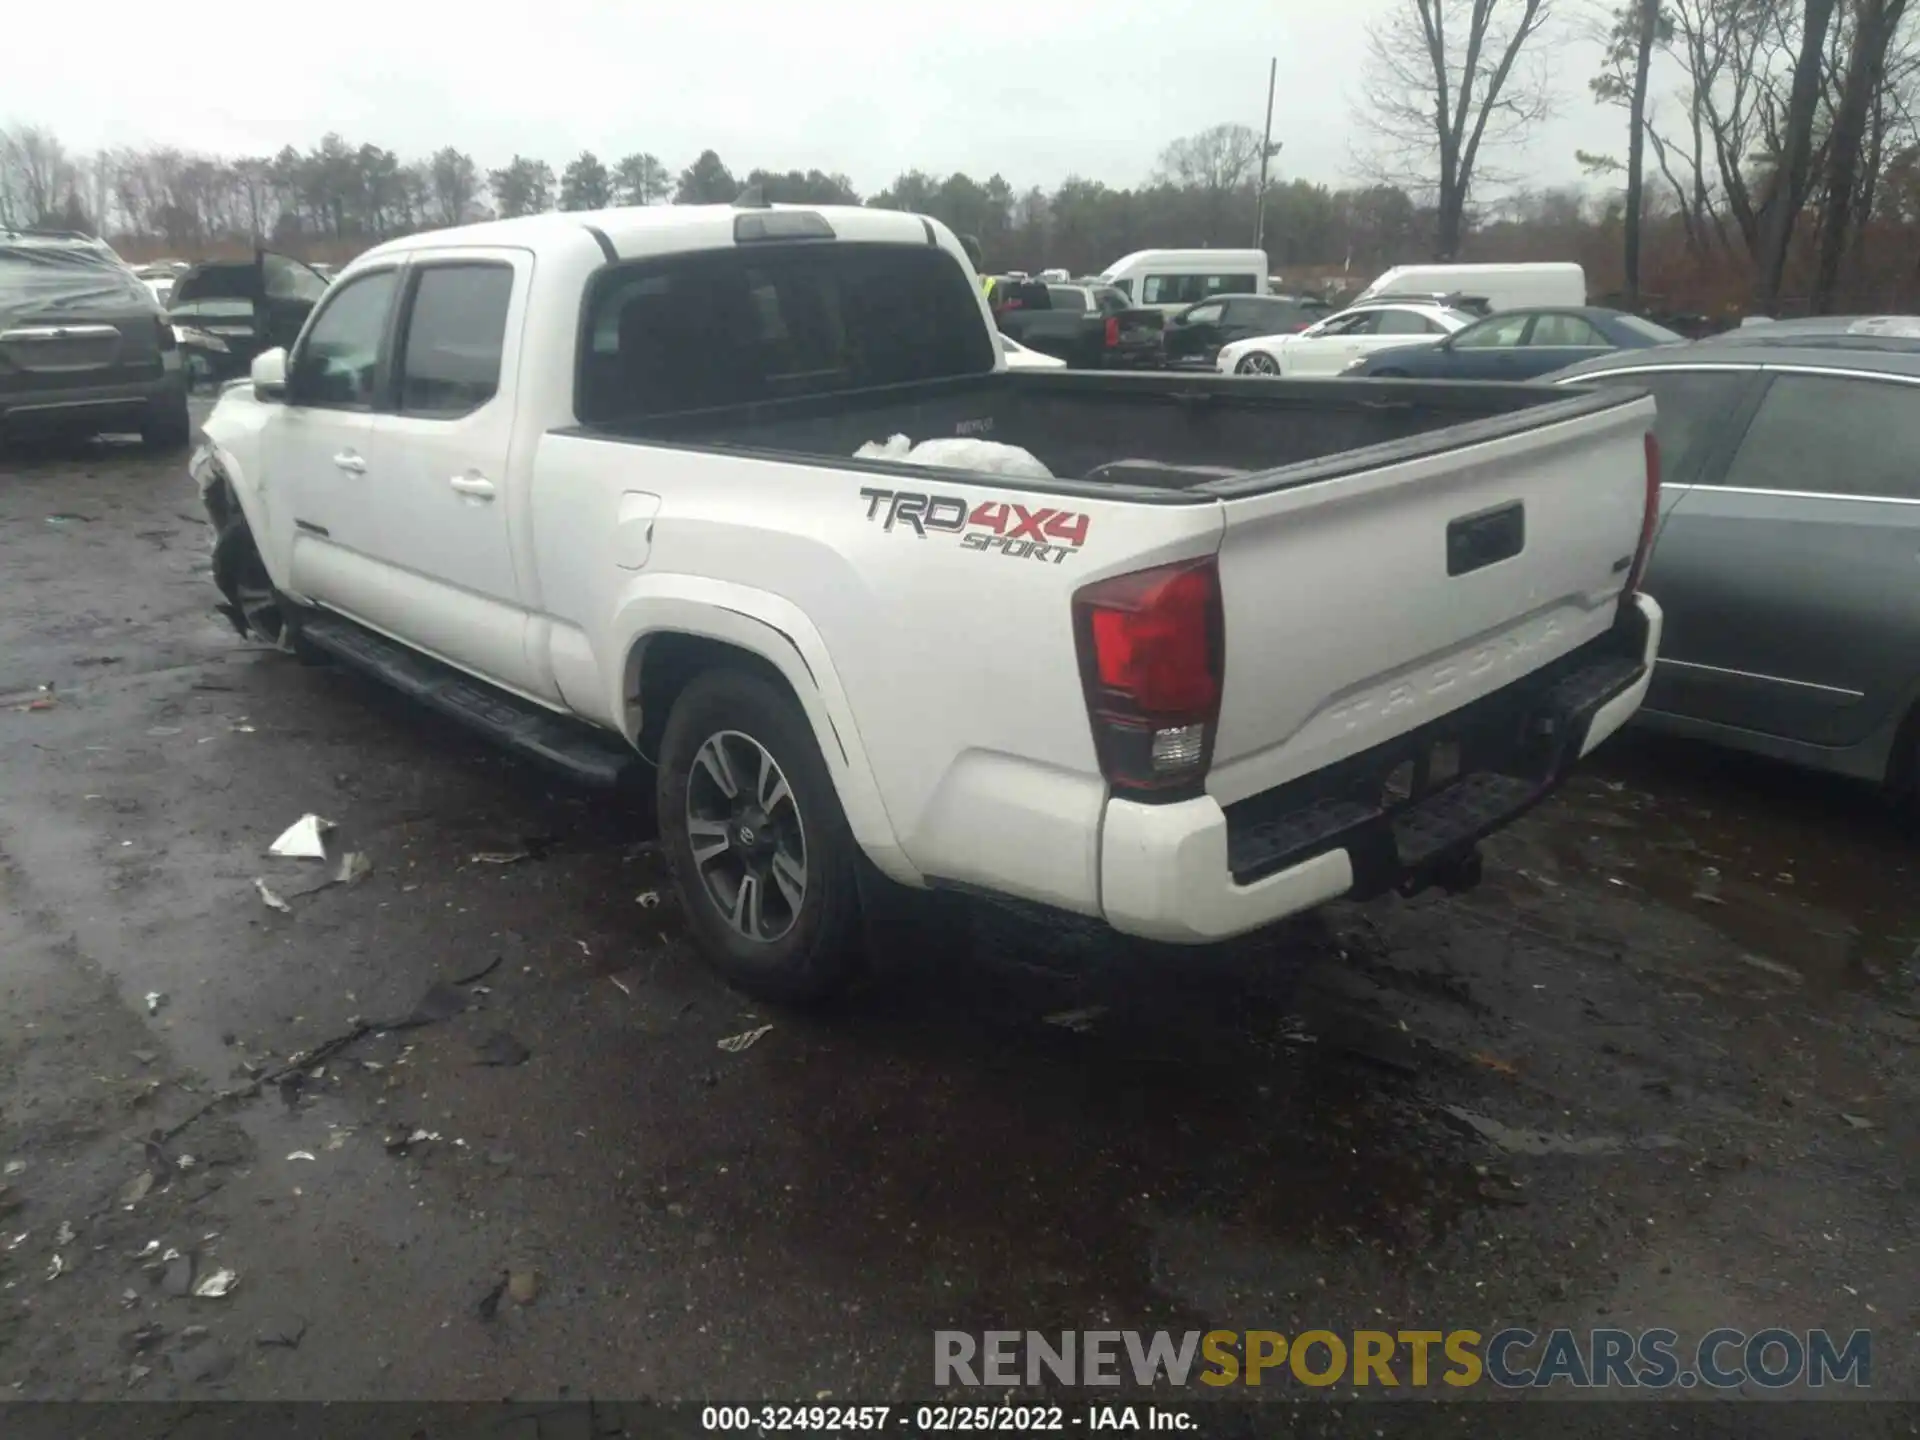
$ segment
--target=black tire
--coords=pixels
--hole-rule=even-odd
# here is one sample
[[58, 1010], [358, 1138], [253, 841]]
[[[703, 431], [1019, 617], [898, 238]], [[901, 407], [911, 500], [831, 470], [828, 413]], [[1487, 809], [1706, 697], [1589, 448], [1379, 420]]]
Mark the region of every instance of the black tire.
[[192, 425], [185, 392], [175, 397], [161, 397], [150, 403], [140, 430], [142, 444], [147, 450], [158, 453], [172, 452], [185, 448], [192, 440]]
[[[856, 847], [805, 714], [786, 691], [757, 674], [731, 668], [707, 671], [689, 683], [673, 707], [662, 738], [657, 772], [656, 817], [684, 915], [703, 957], [729, 984], [759, 999], [786, 1004], [818, 1003], [844, 990], [862, 971]], [[747, 778], [757, 755], [770, 759], [785, 795], [764, 809], [758, 807], [767, 772], [763, 767]], [[718, 745], [720, 767], [728, 771], [743, 805], [731, 802], [705, 749]], [[796, 833], [801, 881], [797, 906], [792, 901]], [[694, 826], [703, 825], [705, 864], [695, 858]]]

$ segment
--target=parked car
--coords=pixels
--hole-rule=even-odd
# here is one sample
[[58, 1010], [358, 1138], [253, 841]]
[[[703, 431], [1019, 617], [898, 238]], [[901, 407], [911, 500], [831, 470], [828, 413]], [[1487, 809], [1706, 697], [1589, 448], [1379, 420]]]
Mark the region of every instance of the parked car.
[[1001, 331], [1030, 349], [1059, 358], [1071, 367], [1085, 369], [1133, 369], [1158, 367], [1163, 316], [1155, 310], [1131, 308], [1124, 293], [1111, 286], [1049, 283], [1008, 278], [997, 280], [989, 290], [989, 306]]
[[1294, 333], [1331, 314], [1332, 307], [1318, 298], [1287, 295], [1223, 297], [1190, 306], [1168, 317], [1163, 335], [1163, 351], [1167, 365], [1212, 369], [1221, 345], [1249, 337]]
[[1645, 584], [1666, 610], [1668, 629], [1643, 718], [1651, 726], [1837, 773], [1891, 784], [1911, 796], [1920, 771], [1920, 612], [1912, 603], [1920, 528], [1920, 317], [1865, 317], [1775, 322], [1676, 347], [1615, 353], [1559, 373], [1559, 383], [1649, 391], [1656, 397], [1663, 477], [1662, 517]]
[[1403, 346], [1417, 338], [1437, 340], [1474, 322], [1474, 316], [1434, 303], [1388, 302], [1359, 305], [1320, 320], [1295, 334], [1254, 337], [1223, 345], [1216, 355], [1216, 369], [1223, 374], [1296, 377], [1335, 376], [1372, 350]]
[[1342, 373], [1352, 377], [1517, 380], [1533, 379], [1609, 352], [1685, 343], [1685, 337], [1641, 318], [1618, 311], [1585, 307], [1576, 309], [1522, 309], [1502, 312], [1433, 341], [1375, 351], [1355, 358]]
[[[655, 808], [689, 934], [708, 961], [749, 992], [786, 1001], [824, 997], [858, 973], [861, 905], [888, 884], [966, 886], [1098, 920], [1130, 934], [1192, 945], [1247, 932], [1336, 897], [1474, 882], [1477, 840], [1541, 798], [1637, 706], [1660, 626], [1633, 567], [1651, 525], [1644, 396], [1531, 387], [1438, 387], [1385, 411], [1369, 384], [1239, 386], [1208, 375], [1009, 374], [959, 239], [937, 220], [868, 208], [735, 206], [544, 214], [389, 240], [346, 267], [290, 353], [272, 349], [221, 396], [191, 468], [217, 529], [212, 574], [243, 630], [352, 664], [581, 779], [616, 786], [651, 762]], [[943, 460], [870, 454], [892, 436], [949, 442]]]
[[184, 375], [174, 333], [150, 290], [105, 242], [69, 232], [0, 230], [0, 433], [55, 431], [84, 434], [137, 432], [150, 448], [183, 447], [191, 437]]
[[303, 262], [263, 249], [250, 259], [212, 261], [193, 266], [175, 283], [168, 310], [195, 380], [217, 382], [245, 374], [254, 356], [265, 349], [289, 345], [329, 283], [324, 277]]

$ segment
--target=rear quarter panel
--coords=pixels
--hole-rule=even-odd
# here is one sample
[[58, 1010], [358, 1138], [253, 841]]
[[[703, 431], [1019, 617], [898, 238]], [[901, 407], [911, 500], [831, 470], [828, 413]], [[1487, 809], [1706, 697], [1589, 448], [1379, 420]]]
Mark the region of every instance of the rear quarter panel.
[[[652, 634], [682, 626], [686, 596], [701, 593], [793, 640], [822, 696], [830, 727], [815, 726], [857, 836], [876, 858], [896, 844], [912, 875], [981, 884], [1087, 914], [1098, 913], [1098, 820], [1105, 797], [1085, 709], [1071, 624], [1073, 591], [1104, 576], [1210, 552], [1219, 543], [1220, 506], [1070, 500], [999, 488], [984, 474], [804, 463], [744, 454], [630, 444], [571, 433], [542, 439], [534, 495], [535, 548], [563, 691], [576, 708], [615, 709], [618, 697], [581, 697], [580, 686], [622, 674], [631, 649]], [[649, 538], [617, 523], [624, 496], [658, 496]], [[878, 814], [860, 805], [861, 764], [869, 771]]]

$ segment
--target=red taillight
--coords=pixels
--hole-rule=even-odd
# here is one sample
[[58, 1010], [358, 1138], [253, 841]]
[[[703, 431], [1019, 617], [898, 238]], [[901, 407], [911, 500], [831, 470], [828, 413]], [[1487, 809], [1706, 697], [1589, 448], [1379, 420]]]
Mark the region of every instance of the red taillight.
[[1154, 793], [1196, 789], [1210, 760], [1222, 689], [1223, 621], [1217, 566], [1210, 557], [1127, 574], [1086, 586], [1073, 598], [1075, 629], [1087, 705], [1103, 773], [1115, 790]]
[[1108, 316], [1105, 323], [1105, 344], [1107, 348], [1116, 348], [1120, 342], [1120, 324], [1117, 317]]
[[1660, 507], [1661, 472], [1659, 448], [1655, 435], [1650, 431], [1644, 435], [1645, 472], [1645, 488], [1642, 529], [1632, 565], [1626, 583], [1626, 593], [1630, 595], [1637, 592], [1653, 547]]

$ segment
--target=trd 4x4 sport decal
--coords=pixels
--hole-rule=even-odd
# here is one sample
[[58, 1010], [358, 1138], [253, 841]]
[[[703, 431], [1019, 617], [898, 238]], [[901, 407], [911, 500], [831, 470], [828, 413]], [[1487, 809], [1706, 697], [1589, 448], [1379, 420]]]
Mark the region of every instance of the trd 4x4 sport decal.
[[1002, 501], [986, 501], [970, 506], [966, 498], [862, 487], [859, 493], [867, 503], [867, 519], [880, 522], [887, 532], [903, 526], [924, 540], [930, 534], [957, 534], [964, 549], [1057, 564], [1081, 549], [1087, 537], [1091, 517], [1083, 513]]

